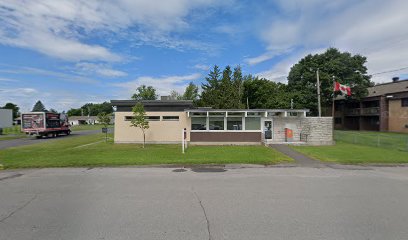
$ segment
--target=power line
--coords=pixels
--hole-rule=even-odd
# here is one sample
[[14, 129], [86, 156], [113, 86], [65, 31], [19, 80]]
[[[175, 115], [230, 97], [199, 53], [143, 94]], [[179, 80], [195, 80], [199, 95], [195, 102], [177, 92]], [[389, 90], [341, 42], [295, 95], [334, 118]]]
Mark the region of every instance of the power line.
[[403, 70], [408, 69], [408, 67], [404, 67], [402, 68], [391, 70], [385, 71], [372, 74], [370, 75], [376, 75], [388, 73], [395, 72]]

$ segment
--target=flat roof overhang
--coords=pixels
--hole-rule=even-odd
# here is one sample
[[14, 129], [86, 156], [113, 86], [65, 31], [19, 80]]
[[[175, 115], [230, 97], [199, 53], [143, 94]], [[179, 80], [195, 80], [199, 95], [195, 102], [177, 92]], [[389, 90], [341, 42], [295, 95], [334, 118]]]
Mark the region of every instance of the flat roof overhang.
[[310, 112], [310, 110], [308, 109], [218, 109], [204, 108], [201, 108], [197, 109], [186, 109], [185, 112]]
[[144, 100], [140, 101], [136, 100], [111, 100], [111, 105], [114, 106], [133, 106], [140, 102], [141, 103], [145, 106], [192, 106], [193, 101], [187, 100], [171, 100], [167, 101], [157, 100]]
[[115, 107], [117, 112], [128, 112], [132, 111], [132, 107], [138, 103], [142, 103], [147, 113], [148, 112], [182, 112], [186, 109], [193, 108], [193, 101], [185, 100], [168, 100], [164, 101], [160, 100], [145, 100], [141, 101], [133, 100], [111, 100], [111, 106]]
[[186, 109], [185, 111], [188, 115], [190, 118], [190, 113], [206, 113], [207, 116], [209, 116], [209, 113], [219, 113], [223, 112], [227, 117], [229, 112], [230, 113], [242, 113], [246, 116], [250, 113], [262, 113], [265, 117], [270, 113], [282, 113], [285, 117], [289, 113], [304, 113], [306, 117], [306, 113], [310, 112], [310, 110], [308, 109], [219, 109], [203, 108], [199, 108], [197, 109]]

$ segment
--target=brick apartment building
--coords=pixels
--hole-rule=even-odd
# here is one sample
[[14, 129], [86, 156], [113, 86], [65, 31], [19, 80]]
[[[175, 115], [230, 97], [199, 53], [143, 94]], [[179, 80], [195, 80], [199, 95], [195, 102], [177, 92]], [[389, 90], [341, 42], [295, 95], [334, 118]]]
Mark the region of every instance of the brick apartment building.
[[381, 84], [368, 88], [368, 95], [359, 102], [348, 102], [343, 99], [339, 99], [335, 101], [335, 129], [350, 130], [384, 131], [408, 133], [408, 79], [404, 80], [399, 80], [399, 78], [393, 78], [392, 82]]

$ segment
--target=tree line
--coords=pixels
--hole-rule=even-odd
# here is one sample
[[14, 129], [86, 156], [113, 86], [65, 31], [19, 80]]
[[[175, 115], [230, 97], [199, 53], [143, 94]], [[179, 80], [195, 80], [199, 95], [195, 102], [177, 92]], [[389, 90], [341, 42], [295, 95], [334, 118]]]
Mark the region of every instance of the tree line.
[[[174, 100], [193, 100], [194, 104], [199, 107], [211, 107], [217, 109], [266, 109], [275, 108], [288, 109], [292, 107], [299, 109], [310, 109], [312, 115], [317, 115], [317, 92], [316, 71], [319, 69], [322, 106], [330, 109], [333, 97], [336, 97], [339, 93], [333, 92], [333, 80], [350, 86], [352, 90], [352, 96], [345, 96], [346, 101], [357, 101], [367, 95], [367, 88], [374, 85], [370, 80], [371, 76], [367, 75], [366, 57], [359, 55], [353, 55], [347, 52], [341, 52], [337, 49], [333, 48], [329, 48], [323, 53], [314, 55], [310, 54], [303, 58], [291, 68], [287, 78], [287, 83], [281, 83], [251, 75], [243, 75], [240, 65], [231, 70], [231, 66], [226, 66], [222, 71], [216, 64], [210, 71], [201, 86], [201, 95], [198, 91], [198, 86], [191, 83], [187, 86], [184, 93], [180, 94], [173, 90], [170, 95]], [[151, 86], [142, 85], [136, 91], [131, 98], [137, 100], [157, 100], [156, 90]]]

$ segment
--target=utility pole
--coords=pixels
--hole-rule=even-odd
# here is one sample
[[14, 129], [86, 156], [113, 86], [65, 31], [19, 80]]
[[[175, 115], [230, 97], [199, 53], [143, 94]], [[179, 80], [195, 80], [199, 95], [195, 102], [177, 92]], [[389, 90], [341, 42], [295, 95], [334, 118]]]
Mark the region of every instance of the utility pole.
[[247, 109], [249, 109], [249, 101], [247, 96], [246, 100], [247, 104]]
[[317, 68], [316, 73], [317, 83], [317, 87], [318, 103], [318, 116], [321, 117], [321, 103], [320, 88], [319, 70], [319, 68]]

